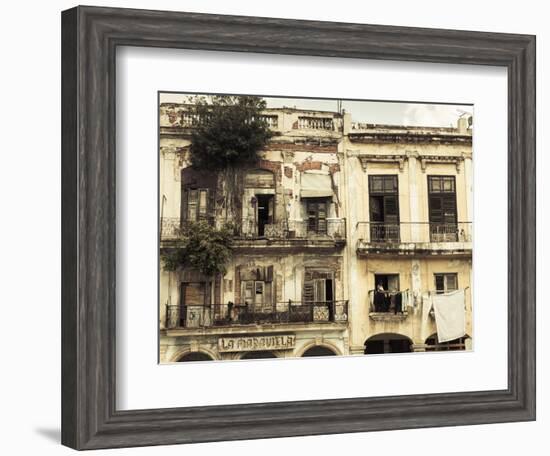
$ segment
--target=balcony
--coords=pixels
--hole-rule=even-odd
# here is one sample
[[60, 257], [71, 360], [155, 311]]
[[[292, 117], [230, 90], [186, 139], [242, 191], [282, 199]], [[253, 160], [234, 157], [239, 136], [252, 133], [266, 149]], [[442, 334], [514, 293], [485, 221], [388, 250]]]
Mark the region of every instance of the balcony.
[[[322, 248], [331, 249], [343, 247], [346, 241], [346, 219], [341, 219], [291, 220], [270, 224], [263, 224], [252, 218], [245, 218], [235, 229], [234, 248], [255, 250], [261, 248], [272, 248], [276, 249], [287, 248], [296, 248], [315, 249]], [[168, 243], [177, 239], [181, 230], [180, 218], [161, 218], [160, 231], [161, 242]]]
[[325, 324], [329, 323], [346, 324], [348, 319], [348, 301], [312, 302], [305, 303], [288, 301], [260, 307], [248, 305], [218, 304], [208, 305], [167, 305], [166, 312], [166, 329], [189, 329], [244, 326], [248, 325], [307, 324]]
[[303, 130], [303, 129], [312, 130], [323, 130], [334, 131], [334, 119], [331, 117], [323, 117], [303, 116], [299, 116], [298, 119], [297, 128]]
[[386, 223], [382, 222], [358, 222], [357, 227], [357, 242], [356, 247], [358, 255], [438, 255], [471, 256], [472, 246], [472, 222], [445, 223], [415, 222]]
[[373, 321], [396, 322], [404, 321], [408, 315], [408, 308], [413, 297], [409, 290], [399, 291], [384, 291], [370, 290], [368, 294], [369, 298], [369, 316]]

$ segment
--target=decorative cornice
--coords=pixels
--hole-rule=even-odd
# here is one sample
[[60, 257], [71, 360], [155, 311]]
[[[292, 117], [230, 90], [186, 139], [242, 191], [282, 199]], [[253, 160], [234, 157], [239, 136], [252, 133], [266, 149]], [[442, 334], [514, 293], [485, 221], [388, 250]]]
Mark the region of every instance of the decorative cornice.
[[399, 132], [380, 131], [376, 132], [370, 131], [371, 132], [353, 133], [348, 134], [350, 141], [354, 143], [383, 144], [394, 144], [398, 143], [403, 144], [424, 144], [463, 145], [472, 145], [472, 136], [469, 134], [463, 134], [425, 133]]
[[464, 154], [450, 156], [446, 155], [423, 155], [415, 151], [410, 151], [400, 154], [382, 154], [370, 153], [354, 150], [347, 150], [347, 157], [357, 157], [361, 163], [362, 169], [366, 172], [368, 167], [368, 163], [392, 163], [398, 165], [400, 173], [404, 170], [405, 162], [412, 158], [419, 159], [422, 171], [426, 173], [427, 163], [448, 164], [454, 164], [459, 174], [461, 170], [461, 165], [467, 156]]
[[461, 165], [465, 158], [464, 154], [458, 156], [452, 156], [430, 155], [423, 155], [419, 156], [422, 170], [425, 174], [428, 163], [443, 164], [454, 164], [456, 167], [457, 173], [460, 173], [461, 169]]
[[394, 154], [390, 155], [384, 154], [379, 154], [365, 153], [358, 151], [348, 150], [347, 154], [349, 158], [350, 157], [357, 157], [359, 160], [363, 169], [363, 171], [367, 172], [368, 163], [384, 163], [397, 164], [401, 173], [404, 169], [405, 162], [408, 158], [408, 154]]

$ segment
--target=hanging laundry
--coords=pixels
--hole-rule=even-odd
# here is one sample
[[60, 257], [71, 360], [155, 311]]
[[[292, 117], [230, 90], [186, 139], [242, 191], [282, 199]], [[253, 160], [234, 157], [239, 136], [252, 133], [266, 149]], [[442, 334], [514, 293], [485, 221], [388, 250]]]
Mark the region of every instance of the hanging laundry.
[[463, 289], [451, 292], [432, 296], [438, 339], [438, 343], [448, 342], [464, 336], [466, 332], [465, 326], [466, 322], [465, 301], [465, 292]]
[[394, 305], [395, 305], [394, 309], [394, 313], [403, 313], [402, 300], [403, 293], [399, 292], [395, 294], [394, 301]]
[[412, 308], [412, 304], [410, 302], [409, 296], [409, 292], [408, 290], [402, 293], [402, 311], [408, 311], [408, 309], [407, 309], [410, 305]]
[[432, 298], [430, 293], [424, 293], [421, 295], [422, 305], [422, 318], [427, 321], [428, 317], [433, 305]]

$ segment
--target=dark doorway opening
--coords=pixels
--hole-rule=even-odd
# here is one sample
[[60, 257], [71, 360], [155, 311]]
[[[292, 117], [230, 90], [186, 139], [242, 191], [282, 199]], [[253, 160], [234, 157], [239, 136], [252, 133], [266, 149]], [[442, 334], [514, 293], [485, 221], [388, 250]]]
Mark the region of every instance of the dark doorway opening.
[[256, 195], [257, 203], [257, 216], [258, 232], [258, 236], [265, 236], [265, 226], [273, 223], [273, 195]]
[[376, 354], [399, 353], [404, 353], [411, 352], [412, 341], [408, 337], [397, 334], [392, 334], [388, 333], [386, 334], [379, 334], [368, 339], [365, 343], [365, 354]]
[[178, 361], [179, 362], [201, 361], [212, 361], [213, 359], [208, 355], [204, 353], [200, 352], [191, 352], [181, 357]]
[[307, 357], [328, 356], [333, 356], [337, 355], [333, 351], [326, 347], [322, 346], [315, 346], [310, 348], [303, 353], [302, 357]]

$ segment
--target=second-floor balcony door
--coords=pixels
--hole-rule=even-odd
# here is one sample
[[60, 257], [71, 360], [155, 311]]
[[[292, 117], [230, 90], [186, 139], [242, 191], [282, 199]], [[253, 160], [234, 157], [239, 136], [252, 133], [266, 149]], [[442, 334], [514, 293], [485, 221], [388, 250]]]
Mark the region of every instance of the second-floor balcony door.
[[262, 238], [265, 234], [265, 226], [273, 223], [274, 201], [273, 195], [256, 195], [257, 203], [256, 213], [257, 227], [257, 235]]
[[307, 227], [308, 233], [321, 234], [327, 234], [327, 203], [326, 199], [310, 198], [312, 199], [308, 199], [307, 206]]
[[268, 312], [273, 310], [272, 293], [272, 284], [273, 283], [261, 280], [249, 280], [241, 282], [241, 295], [243, 304], [246, 306], [249, 312]]
[[376, 176], [369, 176], [369, 204], [370, 226], [370, 237], [372, 242], [399, 242], [400, 238], [398, 187], [397, 176], [393, 175], [382, 175]]
[[182, 282], [180, 289], [180, 300], [181, 304], [180, 311], [181, 326], [188, 327], [198, 327], [204, 324], [207, 317], [205, 314], [205, 309], [207, 285], [206, 282]]
[[458, 227], [455, 178], [454, 176], [428, 176], [429, 210], [430, 242], [456, 242], [458, 239]]
[[311, 317], [313, 321], [327, 320], [334, 321], [334, 281], [332, 272], [312, 271], [306, 271], [304, 282], [303, 295], [303, 303], [308, 306], [311, 313]]

